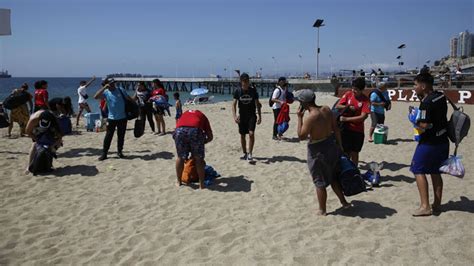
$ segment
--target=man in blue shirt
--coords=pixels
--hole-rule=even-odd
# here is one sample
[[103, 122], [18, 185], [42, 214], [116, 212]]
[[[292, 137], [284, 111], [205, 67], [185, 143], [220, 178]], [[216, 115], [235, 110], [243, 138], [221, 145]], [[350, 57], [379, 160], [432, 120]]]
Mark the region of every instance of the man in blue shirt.
[[106, 80], [104, 86], [95, 93], [94, 98], [99, 99], [105, 98], [107, 105], [108, 110], [107, 125], [107, 129], [103, 144], [103, 154], [99, 157], [99, 161], [107, 160], [107, 154], [111, 144], [116, 127], [118, 139], [117, 144], [117, 153], [119, 158], [125, 158], [122, 152], [123, 148], [127, 124], [127, 119], [125, 109], [125, 97], [131, 100], [129, 96], [120, 88], [116, 88], [115, 84], [113, 80]]
[[373, 134], [377, 124], [384, 124], [385, 120], [385, 109], [390, 110], [390, 98], [387, 91], [387, 87], [384, 82], [380, 82], [378, 86], [370, 95], [370, 101], [371, 105], [370, 109], [371, 113], [370, 115], [371, 119], [371, 125], [369, 133], [369, 142], [373, 142]]

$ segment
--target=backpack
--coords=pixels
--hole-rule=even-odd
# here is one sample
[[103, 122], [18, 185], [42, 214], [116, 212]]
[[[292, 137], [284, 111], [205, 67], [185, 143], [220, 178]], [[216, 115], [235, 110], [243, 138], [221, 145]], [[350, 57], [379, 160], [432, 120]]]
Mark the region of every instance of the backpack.
[[21, 91], [23, 92], [17, 93], [13, 93], [11, 94], [4, 100], [3, 105], [6, 109], [10, 109], [11, 110], [16, 108], [28, 102], [30, 98], [28, 93]]
[[372, 91], [371, 94], [373, 93], [377, 94], [377, 95], [385, 104], [384, 108], [387, 110], [387, 111], [391, 109], [391, 101], [385, 98], [383, 94], [377, 89], [376, 89]]
[[343, 192], [344, 196], [352, 196], [366, 191], [366, 188], [364, 180], [356, 166], [350, 159], [345, 156], [341, 156], [340, 161], [340, 174], [338, 175], [338, 179], [341, 185]]
[[6, 116], [6, 114], [0, 114], [0, 128], [5, 128], [9, 126], [10, 124]]
[[191, 159], [186, 160], [184, 166], [181, 178], [181, 181], [186, 184], [189, 184], [193, 182], [197, 182], [200, 180], [199, 179], [196, 166], [195, 161], [192, 157]]
[[57, 156], [48, 148], [48, 146], [42, 145], [37, 143], [36, 145], [35, 143], [36, 151], [32, 161], [28, 168], [29, 172], [30, 172], [34, 175], [38, 174], [39, 173], [45, 173], [53, 171], [52, 166], [53, 158]]
[[455, 148], [454, 155], [457, 156], [457, 149], [460, 143], [465, 136], [467, 136], [470, 126], [470, 118], [467, 114], [463, 112], [463, 107], [457, 107], [445, 94], [445, 96], [453, 108], [454, 110], [448, 122], [448, 136], [451, 142], [455, 143]]
[[[269, 99], [269, 106], [271, 107], [273, 106], [273, 102], [272, 100], [273, 96], [273, 92]], [[278, 89], [279, 93], [277, 97], [275, 98], [279, 98], [281, 95], [281, 89], [277, 87], [276, 89]]]

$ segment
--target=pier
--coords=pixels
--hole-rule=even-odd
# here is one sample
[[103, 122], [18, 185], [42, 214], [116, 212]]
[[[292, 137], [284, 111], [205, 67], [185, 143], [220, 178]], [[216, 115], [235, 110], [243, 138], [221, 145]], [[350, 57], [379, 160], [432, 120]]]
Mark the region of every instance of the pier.
[[[164, 78], [159, 78], [167, 91], [188, 92], [195, 88], [204, 87], [208, 89], [210, 93], [217, 94], [233, 94], [236, 89], [240, 86], [240, 80], [237, 78], [171, 78], [162, 77]], [[335, 84], [328, 79], [315, 80], [301, 79], [287, 79], [290, 89], [299, 90], [297, 89], [308, 88], [316, 91], [331, 92], [335, 92], [336, 89]], [[269, 97], [278, 82], [278, 79], [254, 79], [250, 79], [251, 84], [255, 87], [261, 96]], [[133, 90], [140, 81], [144, 81], [149, 88], [155, 77], [139, 78], [141, 77], [112, 77], [119, 85], [127, 90]]]

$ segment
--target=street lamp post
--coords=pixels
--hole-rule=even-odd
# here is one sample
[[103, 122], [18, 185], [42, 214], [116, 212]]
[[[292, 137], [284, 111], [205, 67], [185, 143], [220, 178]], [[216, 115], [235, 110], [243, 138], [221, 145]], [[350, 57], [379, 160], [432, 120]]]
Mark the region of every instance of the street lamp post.
[[272, 57], [272, 58], [275, 64], [275, 76], [279, 76], [277, 74], [278, 70], [278, 66], [276, 58], [273, 56]]
[[330, 67], [331, 73], [331, 77], [333, 73], [333, 59], [330, 53], [329, 55], [330, 60], [331, 58], [331, 69]]
[[316, 79], [319, 79], [319, 55], [320, 51], [319, 44], [319, 28], [326, 25], [323, 24], [324, 19], [317, 19], [313, 25], [313, 27], [316, 27], [317, 29], [317, 66]]
[[303, 77], [304, 76], [303, 69], [303, 64], [302, 55], [301, 54], [297, 55], [299, 56], [301, 65], [301, 76]]
[[405, 44], [402, 44], [396, 48], [400, 50], [400, 56], [397, 57], [398, 60], [399, 58], [399, 62], [400, 72], [401, 72], [402, 65], [404, 65], [404, 61], [403, 63], [402, 59], [403, 61], [402, 56], [402, 51], [406, 46]]
[[[250, 62], [250, 66], [249, 71], [252, 71], [255, 75], [255, 70], [253, 65], [253, 61], [252, 58], [249, 57], [248, 59]], [[250, 76], [252, 76], [251, 74]]]

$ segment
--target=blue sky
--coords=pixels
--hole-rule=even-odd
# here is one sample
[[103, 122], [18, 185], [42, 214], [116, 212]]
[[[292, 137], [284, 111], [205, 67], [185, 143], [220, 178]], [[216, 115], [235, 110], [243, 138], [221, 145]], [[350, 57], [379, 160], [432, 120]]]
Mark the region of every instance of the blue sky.
[[305, 71], [316, 72], [316, 29], [311, 26], [318, 17], [324, 19], [326, 25], [320, 29], [320, 72], [376, 67], [397, 68], [398, 45], [405, 43], [407, 47], [402, 51], [406, 67], [411, 68], [423, 65], [426, 60], [433, 61], [449, 54], [449, 39], [464, 30], [474, 31], [474, 0], [397, 0], [319, 1], [289, 0], [285, 1], [255, 0], [230, 1], [226, 0], [164, 0], [160, 1], [142, 0], [1, 0], [0, 7], [12, 9], [12, 36], [0, 37], [0, 68], [6, 68], [15, 76], [73, 77], [121, 73], [159, 74], [166, 76], [207, 76], [211, 73], [229, 76], [229, 68], [252, 72], [261, 68], [264, 75], [296, 74]]

